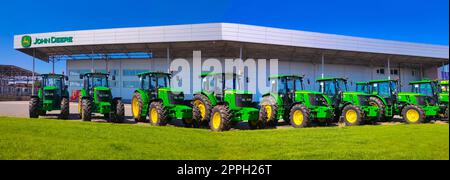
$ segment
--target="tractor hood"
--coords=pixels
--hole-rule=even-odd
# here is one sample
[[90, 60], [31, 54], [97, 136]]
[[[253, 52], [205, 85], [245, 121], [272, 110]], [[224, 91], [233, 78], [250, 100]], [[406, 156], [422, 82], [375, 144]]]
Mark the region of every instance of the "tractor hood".
[[182, 93], [185, 92], [181, 89], [177, 88], [159, 88], [159, 91], [167, 92], [178, 93]]
[[54, 86], [47, 86], [43, 88], [45, 92], [46, 91], [53, 90], [57, 90], [58, 88]]
[[344, 95], [356, 95], [354, 96], [363, 95], [371, 95], [366, 93], [360, 92], [343, 92]]
[[316, 91], [311, 91], [303, 90], [299, 90], [301, 91], [296, 91], [296, 93], [301, 94], [315, 94], [320, 95], [318, 94], [323, 94], [323, 93]]
[[409, 92], [399, 92], [398, 95], [401, 96], [425, 96], [427, 95], [417, 93]]
[[110, 89], [111, 88], [103, 87], [95, 87], [94, 90], [97, 91], [109, 91]]

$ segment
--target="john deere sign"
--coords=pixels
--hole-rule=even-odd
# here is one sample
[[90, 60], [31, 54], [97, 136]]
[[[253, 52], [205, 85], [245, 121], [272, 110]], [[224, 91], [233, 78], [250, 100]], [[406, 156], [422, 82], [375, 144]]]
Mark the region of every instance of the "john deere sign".
[[33, 45], [52, 44], [71, 43], [73, 43], [73, 37], [56, 37], [40, 38], [36, 38], [33, 40], [31, 36], [23, 36], [21, 42], [21, 43], [24, 48], [28, 48], [32, 46]]

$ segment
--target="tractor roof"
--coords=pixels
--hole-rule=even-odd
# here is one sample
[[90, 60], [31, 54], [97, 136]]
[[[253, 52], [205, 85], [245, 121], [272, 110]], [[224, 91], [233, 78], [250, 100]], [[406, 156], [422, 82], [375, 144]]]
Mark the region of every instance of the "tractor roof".
[[383, 80], [372, 80], [367, 82], [370, 83], [374, 83], [389, 82], [396, 82], [399, 81], [395, 79], [395, 80], [390, 79], [392, 80], [385, 79]]
[[61, 74], [54, 74], [50, 73], [52, 74], [42, 74], [39, 76], [46, 77], [65, 77], [65, 75]]
[[356, 82], [357, 85], [367, 85], [369, 83], [367, 82]]
[[409, 84], [421, 84], [426, 83], [437, 82], [437, 80], [433, 80], [425, 79], [424, 80], [414, 81], [410, 81]]
[[95, 76], [96, 75], [109, 76], [109, 73], [95, 72], [93, 73], [86, 73], [82, 75], [85, 76]]
[[233, 75], [240, 76], [235, 73], [218, 73], [206, 72], [208, 73], [203, 73], [199, 76], [202, 78], [210, 76], [214, 76], [225, 75], [223, 74], [227, 75], [230, 75], [235, 76]]
[[438, 83], [441, 85], [449, 85], [449, 80], [442, 80]]
[[303, 76], [296, 75], [282, 74], [276, 74], [278, 75], [273, 75], [269, 77], [269, 79], [273, 79], [286, 78], [302, 78], [300, 79], [304, 78], [304, 74]]
[[137, 76], [141, 77], [139, 76], [154, 75], [164, 75], [169, 76], [173, 75], [170, 73], [160, 72], [156, 72], [149, 71], [145, 72], [137, 74]]
[[328, 77], [324, 78], [320, 78], [315, 81], [320, 81], [318, 82], [323, 81], [338, 80], [343, 80], [347, 81], [348, 79], [347, 78], [337, 77]]

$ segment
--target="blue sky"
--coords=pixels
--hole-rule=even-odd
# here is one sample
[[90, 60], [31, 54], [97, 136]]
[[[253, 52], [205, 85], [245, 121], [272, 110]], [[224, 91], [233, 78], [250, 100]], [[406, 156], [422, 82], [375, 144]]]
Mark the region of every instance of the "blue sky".
[[[288, 1], [280, 0], [275, 1], [257, 0], [189, 0], [159, 0], [125, 0], [121, 1], [115, 0], [104, 1], [86, 0], [67, 1], [55, 0], [41, 0], [37, 1], [25, 0], [18, 1], [2, 1], [0, 5], [0, 64], [14, 64], [31, 70], [32, 64], [31, 58], [13, 49], [13, 35], [21, 34], [73, 30], [163, 25], [218, 22], [227, 22], [285, 28], [346, 35], [444, 45], [449, 45], [449, 0], [444, 0], [352, 0], [320, 0], [310, 1], [292, 0]], [[37, 62], [37, 72], [46, 73], [51, 71], [51, 64]], [[57, 72], [61, 72], [65, 67], [65, 62], [61, 62], [57, 64]]]

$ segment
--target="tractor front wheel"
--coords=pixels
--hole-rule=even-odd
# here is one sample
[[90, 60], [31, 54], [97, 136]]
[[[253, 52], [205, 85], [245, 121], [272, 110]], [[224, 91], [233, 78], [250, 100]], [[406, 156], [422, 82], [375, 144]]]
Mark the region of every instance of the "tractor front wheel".
[[306, 106], [301, 104], [297, 104], [292, 107], [290, 113], [290, 123], [292, 127], [297, 128], [301, 128], [306, 127], [310, 125], [310, 111]]
[[61, 103], [61, 112], [59, 118], [62, 119], [66, 120], [69, 119], [70, 110], [69, 109], [69, 99], [67, 98], [62, 98]]
[[144, 122], [146, 120], [146, 116], [140, 116], [142, 115], [143, 107], [144, 103], [141, 94], [139, 92], [135, 92], [137, 93], [134, 93], [131, 104], [132, 113], [133, 117], [134, 118], [136, 122]]
[[82, 99], [81, 102], [82, 102], [81, 109], [81, 117], [83, 121], [91, 121], [92, 117], [92, 103], [91, 99]]
[[40, 103], [39, 98], [31, 98], [30, 102], [29, 103], [29, 114], [30, 118], [38, 118], [39, 116], [40, 107]]
[[402, 113], [403, 119], [406, 123], [411, 124], [417, 124], [422, 123], [425, 121], [426, 117], [424, 111], [419, 107], [415, 105], [407, 105], [407, 106], [403, 108]]
[[167, 123], [167, 111], [161, 102], [153, 102], [150, 104], [149, 113], [150, 124], [154, 126], [165, 126]]
[[224, 105], [217, 105], [217, 106], [213, 108], [211, 115], [212, 117], [210, 121], [210, 129], [215, 132], [226, 131], [230, 129], [231, 127], [231, 114], [228, 106]]
[[113, 103], [114, 112], [113, 112], [114, 117], [113, 119], [115, 123], [123, 123], [125, 119], [125, 110], [124, 105], [121, 99], [115, 99]]
[[346, 106], [345, 106], [342, 112], [343, 118], [345, 125], [350, 126], [354, 126], [362, 124], [363, 113], [359, 107], [352, 105], [348, 105]]

